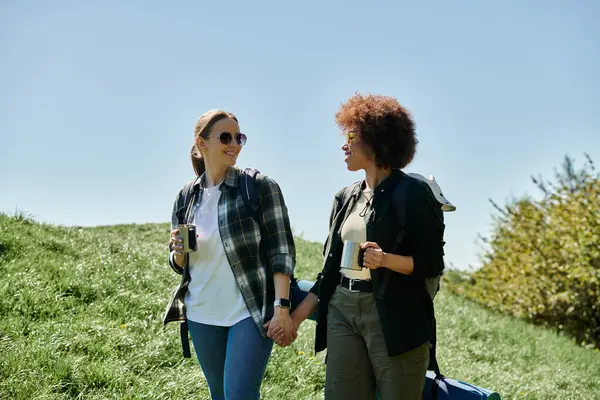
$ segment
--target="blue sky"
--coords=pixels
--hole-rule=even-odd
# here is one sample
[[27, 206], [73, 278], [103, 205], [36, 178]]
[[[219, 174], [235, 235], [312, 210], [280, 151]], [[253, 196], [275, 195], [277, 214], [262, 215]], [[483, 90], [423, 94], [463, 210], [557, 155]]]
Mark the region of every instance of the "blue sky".
[[567, 153], [582, 162], [585, 151], [600, 165], [600, 4], [594, 1], [509, 1], [397, 2], [319, 1], [290, 2], [106, 1], [34, 1], [6, 0], [0, 3], [0, 211], [12, 213], [17, 207], [34, 215], [39, 221], [82, 226], [168, 221], [174, 195], [193, 174], [187, 158], [196, 119], [208, 108], [224, 108], [238, 115], [242, 130], [250, 138], [239, 159], [239, 165], [255, 167], [278, 181], [283, 189], [294, 229], [309, 240], [324, 241], [333, 193], [363, 176], [345, 170], [341, 136], [333, 120], [340, 103], [357, 91], [395, 96], [414, 114], [420, 143], [416, 158], [406, 171], [433, 174], [458, 211], [446, 215], [446, 260], [459, 268], [478, 265], [476, 236], [489, 232], [492, 208], [487, 199], [503, 203], [512, 196], [538, 193], [530, 180], [531, 174], [549, 177]]

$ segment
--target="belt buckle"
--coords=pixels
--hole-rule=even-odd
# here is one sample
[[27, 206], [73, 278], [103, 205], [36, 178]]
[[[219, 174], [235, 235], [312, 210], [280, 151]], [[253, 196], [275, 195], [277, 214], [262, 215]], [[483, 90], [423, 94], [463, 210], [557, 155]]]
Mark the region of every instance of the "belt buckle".
[[348, 290], [353, 293], [357, 293], [361, 291], [353, 289], [353, 283], [359, 279], [351, 278], [349, 280], [349, 285]]

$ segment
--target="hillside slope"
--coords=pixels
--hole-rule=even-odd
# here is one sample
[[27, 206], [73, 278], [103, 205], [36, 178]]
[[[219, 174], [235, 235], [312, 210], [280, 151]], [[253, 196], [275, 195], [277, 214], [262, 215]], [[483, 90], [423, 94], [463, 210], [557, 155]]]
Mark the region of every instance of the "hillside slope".
[[[174, 324], [162, 329], [162, 315], [170, 294], [179, 279], [166, 264], [167, 224], [130, 225], [89, 228], [69, 228], [38, 224], [27, 219], [0, 215], [0, 381], [0, 399], [167, 399], [208, 398], [208, 392], [196, 359], [182, 360], [177, 328]], [[577, 346], [567, 339], [517, 320], [495, 314], [442, 290], [436, 301], [438, 320], [439, 360], [445, 375], [497, 390], [507, 399], [600, 399], [600, 354]], [[312, 356], [314, 323], [309, 321], [301, 329], [300, 337], [292, 347], [274, 350], [263, 387], [264, 399], [321, 399], [324, 380], [324, 355]], [[298, 240], [297, 277], [313, 279], [321, 266], [320, 244]]]

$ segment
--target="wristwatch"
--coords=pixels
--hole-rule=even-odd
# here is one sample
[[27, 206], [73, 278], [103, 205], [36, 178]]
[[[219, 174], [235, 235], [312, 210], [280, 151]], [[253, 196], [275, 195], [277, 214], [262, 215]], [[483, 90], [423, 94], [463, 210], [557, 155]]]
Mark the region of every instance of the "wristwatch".
[[289, 309], [291, 305], [291, 303], [289, 299], [279, 298], [281, 299], [275, 300], [274, 305], [274, 307], [279, 307]]

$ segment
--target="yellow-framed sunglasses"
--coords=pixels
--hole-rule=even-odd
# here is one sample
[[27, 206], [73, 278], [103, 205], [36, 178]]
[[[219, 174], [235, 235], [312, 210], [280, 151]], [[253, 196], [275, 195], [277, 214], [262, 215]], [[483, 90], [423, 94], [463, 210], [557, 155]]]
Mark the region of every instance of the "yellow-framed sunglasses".
[[357, 133], [353, 131], [350, 131], [345, 133], [346, 141], [347, 144], [350, 144], [354, 142], [358, 139], [358, 135]]

